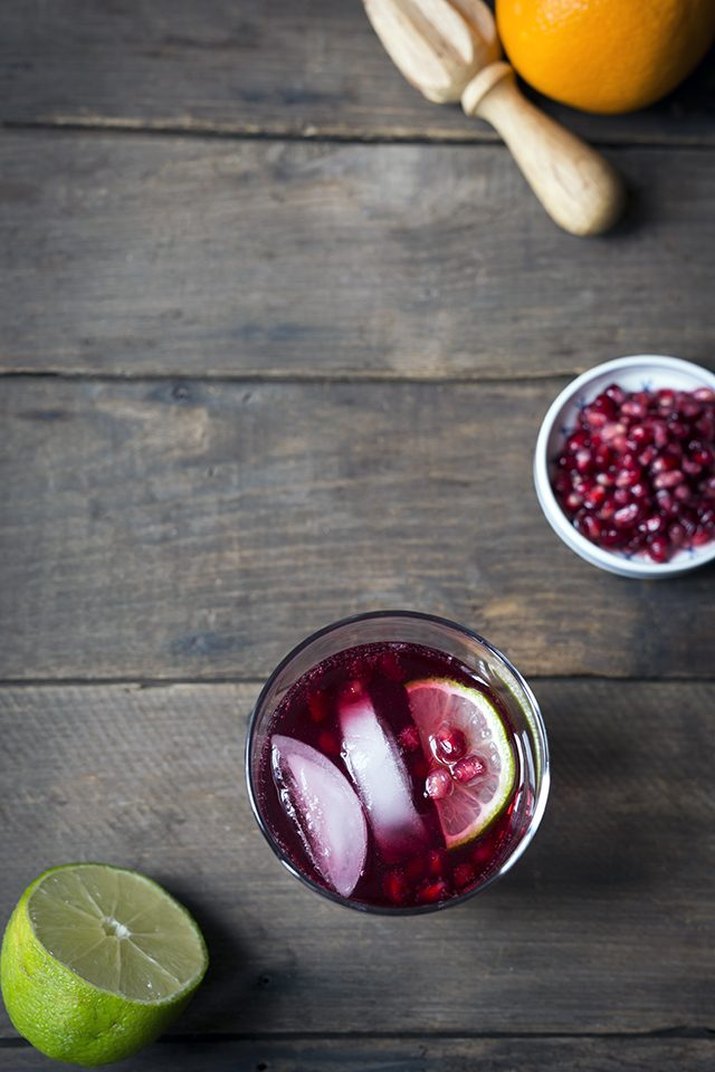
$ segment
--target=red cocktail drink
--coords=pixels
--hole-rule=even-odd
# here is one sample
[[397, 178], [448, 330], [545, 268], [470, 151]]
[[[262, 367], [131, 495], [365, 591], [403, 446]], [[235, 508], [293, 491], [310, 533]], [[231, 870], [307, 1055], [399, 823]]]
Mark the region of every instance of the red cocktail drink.
[[405, 612], [368, 615], [336, 624], [308, 639], [283, 661], [264, 688], [253, 715], [247, 746], [247, 775], [252, 804], [262, 830], [284, 865], [318, 891], [353, 907], [376, 911], [422, 911], [448, 905], [484, 887], [507, 870], [526, 846], [540, 821], [548, 789], [548, 757], [545, 733], [538, 707], [526, 683], [503, 656], [477, 635], [440, 619]]

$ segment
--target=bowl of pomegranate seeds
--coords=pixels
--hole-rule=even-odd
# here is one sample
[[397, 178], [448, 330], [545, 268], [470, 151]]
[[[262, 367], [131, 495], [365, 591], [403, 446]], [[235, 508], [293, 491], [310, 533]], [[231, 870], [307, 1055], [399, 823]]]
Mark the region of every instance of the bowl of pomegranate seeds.
[[551, 527], [571, 549], [591, 564], [625, 577], [658, 578], [683, 573], [715, 559], [715, 375], [704, 368], [671, 356], [639, 355], [611, 360], [579, 376], [555, 399], [544, 420], [538, 437], [534, 465], [534, 477], [538, 500]]

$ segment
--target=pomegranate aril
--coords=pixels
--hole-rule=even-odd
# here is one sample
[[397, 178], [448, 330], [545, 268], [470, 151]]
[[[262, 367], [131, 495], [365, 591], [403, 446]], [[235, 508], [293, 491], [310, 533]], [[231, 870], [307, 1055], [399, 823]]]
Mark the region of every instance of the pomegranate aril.
[[445, 799], [454, 790], [454, 785], [449, 772], [444, 768], [438, 768], [429, 772], [425, 781], [425, 793], [430, 799], [437, 800]]
[[641, 401], [633, 398], [624, 401], [620, 408], [623, 415], [634, 419], [641, 420], [646, 417], [648, 411], [646, 405]]
[[476, 843], [472, 854], [472, 858], [477, 867], [481, 867], [490, 861], [494, 853], [494, 843], [491, 837], [486, 837], [479, 839]]
[[444, 762], [457, 760], [466, 753], [466, 739], [462, 731], [457, 728], [444, 723], [436, 731], [431, 741], [432, 750], [437, 758]]
[[653, 474], [658, 474], [675, 469], [678, 465], [678, 459], [671, 454], [664, 451], [655, 458], [650, 466], [650, 472]]
[[606, 489], [600, 484], [592, 484], [583, 496], [584, 503], [591, 508], [595, 508], [603, 504], [606, 499], [607, 495]]
[[598, 517], [603, 521], [610, 521], [618, 508], [619, 505], [612, 496], [609, 498], [605, 499], [598, 513]]
[[553, 482], [554, 491], [557, 496], [562, 499], [568, 494], [571, 489], [571, 480], [570, 475], [563, 471], [559, 471], [556, 476]]
[[445, 862], [445, 858], [444, 853], [438, 850], [431, 850], [428, 855], [427, 864], [427, 872], [434, 877], [443, 877]]
[[692, 543], [693, 547], [703, 546], [712, 541], [713, 537], [713, 526], [708, 527], [700, 524], [695, 531], [692, 537]]
[[307, 700], [311, 720], [317, 723], [323, 721], [327, 716], [329, 708], [329, 704], [328, 697], [325, 692], [321, 690], [317, 690], [310, 693]]
[[383, 890], [387, 898], [392, 902], [396, 904], [403, 904], [407, 899], [409, 890], [406, 878], [403, 872], [395, 870], [387, 873], [383, 880]]
[[458, 889], [464, 889], [476, 881], [476, 873], [474, 868], [468, 863], [460, 863], [453, 869], [453, 876], [454, 882]]
[[404, 677], [404, 672], [397, 656], [394, 652], [389, 651], [382, 654], [380, 661], [380, 667], [384, 674], [391, 680], [397, 682], [401, 682]]
[[625, 435], [627, 430], [626, 425], [618, 421], [615, 421], [606, 423], [601, 432], [602, 439], [605, 443], [612, 444], [615, 449], [618, 449], [616, 445], [620, 439], [625, 445]]
[[606, 397], [614, 403], [616, 407], [622, 406], [622, 404], [626, 398], [626, 392], [618, 383], [612, 383], [603, 392]]
[[485, 774], [487, 769], [486, 763], [477, 755], [470, 755], [459, 760], [454, 766], [452, 770], [452, 775], [455, 781], [461, 784], [467, 784], [475, 780]]
[[417, 892], [417, 898], [418, 903], [434, 903], [449, 896], [449, 888], [446, 882], [442, 879], [425, 884]]
[[682, 471], [678, 469], [659, 473], [653, 480], [654, 487], [657, 489], [671, 489], [682, 483], [685, 479]]
[[601, 544], [607, 548], [619, 548], [625, 545], [626, 540], [626, 536], [621, 532], [614, 528], [602, 528], [601, 539]]
[[639, 480], [629, 488], [632, 499], [640, 501], [650, 497], [650, 492], [648, 486], [641, 480]]
[[714, 456], [712, 451], [701, 446], [693, 449], [691, 444], [690, 460], [704, 468], [712, 465]]
[[686, 533], [688, 540], [692, 537], [697, 528], [699, 523], [703, 523], [703, 515], [701, 515], [699, 521], [698, 514], [687, 508], [683, 508], [678, 518], [678, 523], [682, 526]]
[[631, 426], [628, 433], [627, 444], [631, 449], [636, 449], [649, 443], [652, 441], [652, 431], [643, 424], [641, 424]]
[[696, 398], [684, 398], [679, 403], [677, 410], [677, 417], [685, 421], [690, 421], [699, 416], [702, 411], [702, 405]]
[[666, 446], [669, 440], [667, 424], [664, 420], [653, 420], [652, 425], [653, 441], [656, 448], [661, 449]]
[[695, 423], [694, 427], [699, 434], [704, 440], [711, 441], [715, 435], [715, 413], [708, 412], [702, 415]]
[[420, 747], [420, 740], [419, 733], [415, 725], [409, 724], [402, 729], [398, 735], [398, 742], [405, 751], [412, 752], [417, 751]]
[[589, 441], [588, 433], [584, 429], [580, 429], [570, 435], [566, 442], [566, 450], [571, 453], [575, 453], [580, 449], [588, 445]]
[[425, 859], [421, 856], [415, 856], [410, 859], [405, 866], [404, 871], [406, 879], [410, 882], [414, 883], [417, 879], [421, 879], [425, 873]]
[[324, 731], [320, 733], [317, 743], [319, 751], [323, 753], [326, 757], [337, 758], [340, 754], [341, 748], [341, 744], [337, 735], [329, 731]]
[[585, 513], [578, 521], [577, 527], [583, 534], [587, 538], [593, 542], [597, 542], [601, 534], [602, 527], [600, 522], [593, 514]]
[[615, 486], [621, 488], [628, 488], [639, 482], [642, 476], [642, 471], [639, 467], [631, 468], [625, 467], [617, 472], [615, 479]]
[[593, 429], [601, 429], [609, 422], [609, 416], [601, 410], [590, 407], [582, 412], [582, 420], [587, 426]]
[[646, 553], [655, 561], [661, 563], [668, 561], [670, 548], [668, 540], [661, 536], [656, 536], [647, 541], [646, 546]]
[[618, 405], [614, 399], [610, 396], [606, 390], [598, 396], [591, 405], [591, 408], [596, 408], [597, 410], [606, 414], [611, 418], [615, 417], [618, 411]]
[[600, 471], [605, 471], [608, 467], [612, 465], [616, 457], [614, 450], [610, 446], [603, 444], [596, 446], [593, 453], [594, 463], [595, 467]]
[[657, 509], [665, 516], [675, 516], [679, 511], [679, 505], [670, 490], [666, 489], [658, 489], [655, 496]]
[[654, 535], [663, 531], [666, 526], [666, 522], [663, 516], [655, 514], [645, 518], [639, 522], [638, 527], [639, 531], [648, 534]]
[[616, 511], [613, 517], [613, 523], [617, 528], [626, 529], [634, 527], [638, 520], [641, 514], [641, 510], [637, 503], [631, 503], [622, 507]]
[[658, 456], [658, 452], [654, 444], [650, 444], [644, 448], [638, 457], [638, 461], [643, 467], [648, 468]]
[[575, 454], [575, 467], [578, 472], [582, 474], [588, 474], [593, 472], [595, 465], [594, 458], [591, 451], [585, 448], [581, 448]]
[[[684, 439], [689, 433], [689, 425], [682, 421], [671, 419], [668, 426], [671, 437], [675, 437], [676, 441]], [[669, 449], [679, 444], [670, 442], [672, 443], [665, 449]]]
[[563, 454], [557, 459], [556, 464], [558, 468], [568, 474], [575, 469], [575, 456], [572, 454]]

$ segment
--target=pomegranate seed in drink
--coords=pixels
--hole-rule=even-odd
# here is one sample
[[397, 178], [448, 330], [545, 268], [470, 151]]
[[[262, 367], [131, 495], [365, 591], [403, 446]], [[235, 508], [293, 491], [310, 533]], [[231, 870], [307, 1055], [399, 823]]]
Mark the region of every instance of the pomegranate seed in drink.
[[466, 750], [466, 740], [463, 733], [457, 728], [444, 723], [437, 729], [432, 742], [432, 748], [436, 757], [443, 762], [456, 761], [464, 755]]
[[[704, 545], [715, 537], [712, 525], [703, 522], [703, 516], [715, 498], [715, 392], [707, 387], [688, 392], [666, 387], [653, 391], [629, 392], [614, 383], [579, 411], [576, 427], [567, 435], [562, 452], [554, 461], [553, 491], [564, 513], [588, 540], [605, 548], [640, 555], [654, 562], [667, 562], [677, 551]], [[690, 518], [683, 519], [683, 509], [693, 512]]]
[[410, 723], [401, 730], [398, 735], [398, 742], [407, 752], [416, 752], [420, 747], [420, 743], [419, 734], [416, 727]]
[[406, 901], [409, 894], [409, 887], [404, 873], [398, 869], [387, 871], [383, 878], [383, 889], [388, 901], [398, 905], [402, 904]]
[[459, 760], [455, 765], [453, 769], [453, 778], [459, 783], [464, 784], [468, 784], [473, 782], [487, 772], [487, 766], [484, 760], [476, 755], [470, 755]]
[[446, 882], [441, 879], [437, 879], [426, 884], [417, 891], [417, 902], [423, 904], [432, 903], [447, 899], [450, 894], [449, 888]]
[[453, 871], [453, 876], [455, 884], [459, 889], [463, 889], [472, 885], [476, 878], [476, 873], [474, 868], [470, 863], [466, 862], [457, 865]]
[[429, 772], [425, 781], [425, 792], [428, 797], [434, 800], [438, 800], [445, 799], [453, 791], [454, 787], [453, 779], [448, 771], [443, 768], [436, 768]]

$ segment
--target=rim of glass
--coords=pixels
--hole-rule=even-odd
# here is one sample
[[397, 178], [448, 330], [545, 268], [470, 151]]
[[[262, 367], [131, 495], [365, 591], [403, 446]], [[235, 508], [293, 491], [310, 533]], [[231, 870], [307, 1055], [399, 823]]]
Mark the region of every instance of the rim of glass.
[[[379, 610], [348, 616], [333, 622], [311, 633], [296, 645], [280, 660], [263, 685], [249, 716], [244, 753], [244, 771], [250, 806], [262, 834], [275, 855], [285, 868], [307, 888], [336, 904], [364, 913], [394, 917], [416, 915], [438, 912], [467, 901], [483, 892], [506, 874], [524, 853], [534, 837], [542, 821], [550, 791], [550, 758], [547, 732], [539, 704], [531, 688], [520, 672], [503, 653], [479, 633], [451, 619], [424, 612], [404, 610]], [[341, 896], [316, 882], [298, 868], [277, 842], [259, 809], [254, 788], [251, 767], [252, 749], [261, 708], [275, 681], [287, 666], [314, 642], [347, 626], [382, 619], [409, 619], [448, 628], [483, 646], [512, 673], [527, 699], [534, 722], [542, 759], [541, 777], [536, 796], [535, 807], [527, 828], [511, 854], [498, 871], [475, 888], [436, 904], [390, 908], [358, 902]]]

